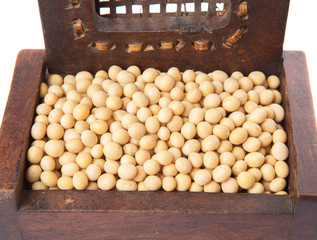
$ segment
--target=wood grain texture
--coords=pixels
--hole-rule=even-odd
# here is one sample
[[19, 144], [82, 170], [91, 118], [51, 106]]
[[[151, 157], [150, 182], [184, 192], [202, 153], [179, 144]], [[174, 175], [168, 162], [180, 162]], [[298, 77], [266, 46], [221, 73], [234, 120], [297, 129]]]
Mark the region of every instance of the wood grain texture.
[[25, 158], [27, 149], [29, 144], [30, 130], [33, 121], [34, 111], [37, 103], [39, 92], [39, 85], [42, 79], [44, 67], [44, 60], [45, 50], [23, 50], [18, 55], [13, 78], [7, 104], [2, 122], [0, 133], [0, 239], [22, 239], [21, 230], [17, 222], [17, 206], [20, 200], [22, 189], [24, 186]]
[[44, 60], [44, 56], [45, 52], [42, 50], [23, 50], [18, 55], [14, 74], [6, 107], [2, 122], [0, 133], [0, 148], [1, 156], [0, 167], [3, 172], [0, 176], [0, 189], [7, 190], [15, 188], [20, 174], [23, 162], [29, 142], [30, 132], [31, 126], [33, 122], [34, 111], [39, 97], [39, 87], [43, 72]]
[[[268, 236], [272, 239], [285, 239], [289, 238], [289, 232], [292, 216], [292, 206], [290, 196], [276, 196], [261, 194], [252, 195], [246, 194], [215, 194], [180, 192], [129, 192], [107, 191], [27, 191], [23, 192], [23, 198], [19, 210], [19, 217], [24, 239], [35, 239], [39, 237], [43, 230], [46, 234], [46, 239], [52, 239], [56, 237], [62, 237], [77, 239], [197, 239], [262, 239]], [[76, 224], [76, 232], [71, 231], [71, 227], [68, 223]], [[45, 221], [50, 221], [50, 225], [41, 226]], [[93, 232], [89, 234], [87, 229]]]
[[317, 239], [317, 150], [317, 141], [316, 120], [313, 105], [313, 103], [305, 57], [304, 52], [298, 52], [288, 51], [284, 53], [285, 85], [287, 94], [288, 114], [288, 120], [289, 126], [292, 130], [292, 136], [291, 143], [293, 147], [290, 152], [290, 156], [295, 158], [296, 160], [291, 168], [291, 175], [294, 179], [292, 182], [294, 199], [295, 213], [291, 235], [291, 239]]
[[[240, 0], [231, 0], [232, 8], [230, 21], [224, 28], [207, 31], [203, 29], [198, 34], [195, 26], [192, 31], [190, 21], [183, 23], [181, 29], [160, 30], [150, 31], [151, 27], [157, 23], [164, 25], [165, 18], [154, 19], [148, 28], [136, 31], [125, 31], [127, 25], [137, 25], [133, 19], [124, 20], [115, 26], [119, 31], [114, 32], [104, 31], [105, 18], [99, 16], [94, 9], [94, 0], [80, 0], [80, 7], [74, 8], [65, 8], [67, 0], [39, 0], [40, 10], [47, 54], [49, 71], [57, 73], [73, 73], [83, 70], [94, 72], [101, 69], [107, 69], [114, 64], [119, 64], [125, 68], [134, 63], [143, 69], [147, 67], [155, 67], [165, 72], [171, 66], [175, 66], [183, 70], [190, 68], [207, 72], [217, 69], [221, 69], [229, 73], [239, 70], [246, 74], [254, 70], [260, 70], [268, 74], [280, 74], [282, 64], [282, 52], [289, 0], [256, 0], [248, 1], [249, 11], [249, 18], [245, 20], [238, 16]], [[223, 46], [223, 41], [232, 35], [242, 27], [247, 27], [247, 31], [237, 43], [230, 49]], [[154, 50], [128, 53], [125, 48], [131, 43], [142, 43], [152, 46]], [[182, 40], [184, 44], [178, 51], [174, 48], [169, 50], [160, 49], [159, 44], [162, 41], [168, 42], [178, 40]], [[210, 50], [202, 51], [195, 50], [192, 43], [198, 40], [206, 40], [212, 42]], [[110, 51], [99, 51], [93, 44], [100, 41], [109, 42], [114, 44], [116, 48]], [[72, 23], [74, 19], [80, 19], [84, 30], [83, 34], [75, 35]], [[195, 33], [189, 33], [195, 30]]]
[[[10, 190], [6, 190], [0, 189], [0, 239], [7, 240], [11, 240], [23, 239], [22, 236], [22, 232], [19, 226], [18, 221], [17, 211], [15, 190], [14, 189]], [[3, 173], [1, 169], [0, 170], [0, 174], [2, 174]]]
[[67, 212], [77, 210], [89, 211], [120, 212], [146, 212], [169, 213], [189, 213], [200, 214], [204, 213], [217, 214], [224, 214], [228, 213], [237, 214], [265, 214], [292, 215], [292, 204], [290, 196], [281, 196], [261, 194], [221, 194], [196, 193], [182, 192], [166, 192], [162, 191], [154, 192], [131, 192], [109, 191], [37, 191], [25, 190], [23, 193], [23, 198], [18, 210], [25, 212], [36, 211], [50, 211], [57, 210]]
[[48, 212], [33, 212], [20, 214], [20, 223], [23, 228], [23, 236], [25, 240], [42, 239], [45, 232], [45, 239], [113, 239], [118, 240], [129, 239], [133, 240], [138, 239], [146, 240], [151, 239], [169, 239], [173, 240], [182, 239], [196, 240], [203, 239], [213, 240], [226, 239], [256, 240], [264, 239], [285, 240], [289, 238], [289, 218], [284, 215], [265, 215], [219, 214], [201, 214], [185, 213], [179, 214], [140, 212], [112, 212], [112, 213], [76, 211], [67, 213], [63, 212], [50, 211]]
[[298, 161], [296, 167], [297, 172], [298, 192], [302, 195], [313, 195], [317, 194], [317, 174], [312, 175], [311, 173], [317, 172], [317, 135], [316, 122], [308, 74], [306, 63], [305, 55], [303, 52], [293, 51], [286, 51], [284, 55], [284, 61], [286, 84], [290, 116], [290, 120], [293, 131], [294, 144]]

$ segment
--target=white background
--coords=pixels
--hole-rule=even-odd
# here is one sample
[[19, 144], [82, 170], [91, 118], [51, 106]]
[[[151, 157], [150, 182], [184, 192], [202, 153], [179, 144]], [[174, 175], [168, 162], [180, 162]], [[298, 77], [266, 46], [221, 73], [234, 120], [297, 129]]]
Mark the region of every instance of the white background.
[[[43, 49], [44, 45], [42, 31], [38, 9], [37, 0], [11, 0], [9, 1], [1, 1], [0, 16], [1, 29], [0, 42], [0, 122], [1, 122], [11, 83], [16, 57], [20, 49]], [[284, 47], [285, 50], [301, 50], [306, 52], [311, 85], [314, 100], [315, 109], [317, 105], [317, 42], [317, 33], [316, 28], [317, 0], [291, 0]]]

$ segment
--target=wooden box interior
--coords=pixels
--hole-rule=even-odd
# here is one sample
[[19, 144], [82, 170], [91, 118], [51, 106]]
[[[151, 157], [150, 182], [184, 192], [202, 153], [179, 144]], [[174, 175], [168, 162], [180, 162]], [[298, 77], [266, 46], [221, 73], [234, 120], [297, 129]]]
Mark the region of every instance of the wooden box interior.
[[[272, 45], [271, 51], [263, 51], [269, 47], [259, 38], [263, 29], [268, 42], [275, 41], [274, 36], [270, 40], [268, 27], [256, 28], [259, 18], [247, 23], [248, 29], [255, 37], [236, 43], [229, 51], [216, 45], [216, 49], [207, 52], [191, 49], [171, 52], [171, 58], [166, 58], [169, 54], [162, 51], [138, 52], [127, 54], [125, 47], [130, 41], [136, 42], [145, 37], [153, 46], [156, 38], [160, 41], [166, 41], [171, 37], [175, 38], [174, 33], [164, 32], [159, 35], [152, 31], [145, 31], [138, 34], [124, 31], [124, 27], [109, 40], [116, 40], [117, 52], [99, 52], [92, 43], [98, 40], [94, 30], [101, 20], [90, 19], [91, 15], [82, 15], [88, 38], [74, 40], [74, 32], [66, 28], [58, 28], [60, 24], [71, 23], [74, 18], [69, 12], [58, 19], [48, 12], [61, 8], [70, 8], [79, 14], [82, 8], [76, 8], [77, 1], [59, 1], [55, 4], [47, 0], [39, 0], [47, 50], [22, 50], [18, 56], [10, 93], [0, 132], [0, 239], [47, 239], [181, 239], [317, 239], [317, 191], [316, 136], [316, 122], [314, 114], [304, 53], [298, 52], [284, 52], [282, 66], [282, 48], [285, 24], [288, 4], [287, 0], [277, 2], [272, 0], [266, 1], [276, 7], [285, 7], [280, 12], [274, 8], [274, 14], [280, 13], [273, 22], [279, 26], [270, 28], [273, 33], [282, 27], [283, 35], [278, 35], [279, 44]], [[175, 64], [182, 70], [189, 68], [206, 71], [210, 71], [217, 68], [230, 72], [241, 69], [244, 73], [257, 69], [269, 74], [275, 73], [281, 76], [280, 90], [283, 96], [283, 106], [286, 113], [284, 124], [288, 137], [290, 175], [288, 179], [288, 195], [282, 196], [262, 194], [215, 194], [180, 192], [162, 192], [74, 191], [33, 191], [25, 188], [24, 175], [26, 164], [26, 152], [30, 142], [30, 130], [34, 117], [35, 108], [39, 100], [39, 85], [44, 78], [47, 67], [51, 72], [66, 73], [74, 73], [81, 70], [95, 71], [108, 67], [113, 64], [125, 66], [138, 63], [142, 68], [153, 66], [164, 70]], [[193, 34], [182, 33], [185, 42], [191, 43], [195, 40], [209, 38], [207, 32]], [[223, 43], [224, 29], [215, 32], [215, 44]], [[82, 0], [77, 3], [88, 9], [94, 9], [95, 2]], [[235, 32], [237, 21], [228, 24], [229, 35]], [[255, 0], [255, 6], [265, 8], [263, 1]], [[107, 39], [110, 33], [105, 31], [98, 38]], [[242, 1], [231, 0], [232, 5], [237, 7]], [[56, 20], [55, 24], [48, 24], [51, 20]], [[234, 64], [233, 55], [238, 60]], [[248, 54], [241, 49], [250, 50]], [[194, 61], [187, 61], [193, 56]]]

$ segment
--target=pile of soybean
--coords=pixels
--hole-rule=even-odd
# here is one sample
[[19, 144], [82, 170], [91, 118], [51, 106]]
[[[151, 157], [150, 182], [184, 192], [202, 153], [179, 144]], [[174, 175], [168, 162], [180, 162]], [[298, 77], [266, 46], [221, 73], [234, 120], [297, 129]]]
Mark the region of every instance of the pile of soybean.
[[63, 77], [56, 74], [48, 75], [46, 81], [41, 83], [40, 90], [41, 103], [36, 108], [36, 116], [31, 131], [33, 141], [27, 153], [29, 166], [25, 175], [33, 190], [57, 189], [66, 190], [90, 190], [153, 191], [162, 189], [166, 191], [216, 192], [234, 193], [241, 192], [286, 194], [286, 178], [290, 172], [286, 162], [289, 152], [286, 144], [287, 136], [281, 124], [284, 118], [284, 110], [281, 105], [282, 97], [279, 91], [280, 79], [276, 76], [267, 77], [261, 72], [255, 71], [246, 76], [237, 71], [228, 76], [225, 72], [218, 70], [207, 74], [199, 71], [188, 70], [181, 72], [175, 66], [164, 73], [151, 67], [142, 72], [137, 66], [132, 66], [125, 70], [114, 65], [107, 71], [102, 70], [93, 75], [86, 71]]

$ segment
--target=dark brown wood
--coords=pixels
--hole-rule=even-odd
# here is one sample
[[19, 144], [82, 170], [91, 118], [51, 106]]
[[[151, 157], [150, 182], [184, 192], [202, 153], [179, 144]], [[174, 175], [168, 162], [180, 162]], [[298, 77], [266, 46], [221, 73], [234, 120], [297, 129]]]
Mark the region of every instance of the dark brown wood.
[[24, 188], [25, 157], [27, 149], [29, 145], [30, 131], [33, 120], [34, 111], [38, 101], [39, 89], [39, 83], [43, 80], [44, 68], [44, 60], [45, 50], [24, 50], [19, 53], [16, 64], [15, 70], [6, 108], [3, 117], [0, 133], [0, 239], [22, 239], [22, 231], [18, 221], [17, 208], [21, 198], [22, 188]]
[[316, 121], [314, 115], [304, 56], [301, 52], [284, 52], [284, 70], [281, 87], [286, 113], [284, 125], [289, 137], [290, 156], [288, 162], [290, 166], [289, 189], [290, 195], [280, 196], [261, 194], [254, 195], [244, 194], [225, 194], [148, 192], [86, 191], [40, 191], [24, 190], [25, 152], [29, 143], [29, 133], [38, 97], [38, 87], [44, 76], [44, 50], [24, 50], [19, 54], [11, 89], [0, 133], [0, 239], [42, 239], [44, 234], [47, 239], [180, 239], [316, 239], [317, 210], [316, 167]]
[[284, 64], [286, 84], [285, 85], [287, 95], [285, 103], [288, 108], [287, 123], [292, 133], [292, 137], [290, 147], [290, 157], [297, 160], [292, 162], [290, 178], [292, 182], [291, 185], [295, 203], [295, 217], [293, 221], [293, 226], [291, 234], [291, 239], [317, 239], [317, 150], [317, 139], [316, 120], [314, 110], [313, 103], [306, 64], [305, 56], [303, 52], [287, 52], [284, 58]]
[[289, 225], [286, 216], [280, 215], [262, 215], [218, 214], [213, 215], [204, 213], [200, 214], [187, 213], [181, 214], [171, 214], [144, 212], [115, 212], [111, 213], [78, 211], [74, 212], [56, 212], [52, 211], [47, 213], [39, 212], [31, 212], [28, 214], [21, 214], [20, 221], [24, 223], [23, 227], [27, 230], [22, 232], [25, 240], [38, 239], [42, 239], [45, 232], [45, 239], [117, 239], [115, 240], [129, 239], [133, 240], [138, 239], [146, 240], [153, 239], [169, 239], [173, 240], [182, 239], [208, 239], [212, 240], [227, 239], [239, 239], [243, 240], [264, 239], [285, 240], [289, 238]]
[[[81, 239], [177, 239], [181, 238], [186, 239], [263, 239], [267, 237], [271, 239], [288, 239], [291, 224], [292, 210], [290, 196], [276, 196], [261, 194], [256, 195], [242, 194], [219, 194], [167, 192], [122, 192], [112, 191], [108, 192], [96, 191], [55, 191], [43, 192], [26, 191], [22, 194], [24, 198], [19, 210], [19, 216], [20, 222], [26, 223], [22, 226], [25, 239], [39, 238], [43, 232], [47, 233], [45, 238], [52, 239], [57, 237]], [[75, 223], [76, 220], [76, 233], [72, 232], [70, 223]], [[87, 229], [93, 229], [94, 234], [87, 233]], [[47, 220], [52, 224], [42, 226]]]
[[[212, 10], [212, 16], [217, 16], [217, 20], [209, 22], [204, 19], [199, 20], [202, 16], [190, 16], [166, 17], [162, 15], [152, 18], [147, 15], [141, 18], [131, 17], [117, 18], [114, 14], [109, 18], [99, 16], [96, 10], [95, 0], [80, 0], [80, 6], [72, 8], [65, 7], [65, 0], [39, 0], [40, 10], [47, 54], [49, 71], [57, 73], [73, 73], [83, 70], [94, 72], [101, 69], [107, 69], [113, 64], [119, 64], [125, 68], [134, 63], [143, 69], [147, 67], [155, 67], [165, 71], [170, 66], [175, 66], [181, 69], [190, 68], [205, 71], [211, 71], [217, 69], [221, 69], [227, 72], [239, 70], [246, 74], [254, 70], [259, 70], [269, 74], [279, 74], [281, 70], [282, 51], [289, 0], [255, 0], [249, 1], [231, 0], [230, 14], [229, 18], [225, 15], [214, 15], [218, 11]], [[153, 46], [153, 50], [149, 51], [131, 52], [125, 47], [134, 43], [140, 43]], [[193, 46], [193, 42], [202, 40], [212, 42], [212, 47], [206, 51], [196, 50]], [[160, 48], [160, 42], [175, 42], [176, 40], [184, 42], [181, 48], [164, 49]], [[93, 45], [97, 42], [109, 42], [117, 47], [107, 51], [99, 50]], [[81, 20], [84, 31], [80, 38], [74, 34], [74, 20]], [[232, 46], [224, 45], [224, 41], [233, 37]], [[234, 35], [240, 29], [245, 29], [244, 34]], [[114, 8], [115, 0], [108, 3]], [[144, 5], [144, 11], [148, 11], [148, 5]], [[247, 18], [246, 14], [245, 3], [247, 3]], [[97, 2], [97, 7], [102, 3]]]
[[215, 214], [263, 214], [292, 215], [292, 204], [290, 196], [281, 196], [261, 194], [250, 195], [245, 193], [235, 194], [216, 194], [200, 193], [178, 192], [166, 192], [162, 191], [154, 192], [130, 192], [108, 191], [40, 191], [24, 190], [23, 197], [19, 206], [19, 210], [24, 212], [35, 211], [51, 211], [55, 210], [66, 211], [80, 210], [89, 211], [98, 211], [111, 212], [115, 211], [122, 212], [128, 212], [135, 211], [140, 212], [175, 213], [191, 213], [200, 214], [204, 213]]

